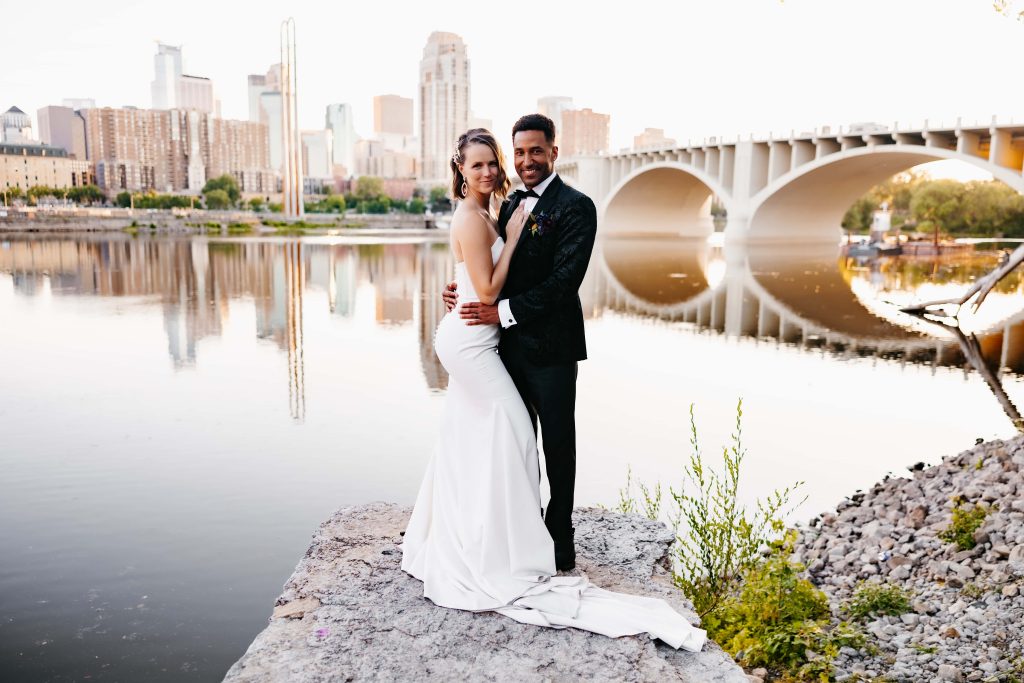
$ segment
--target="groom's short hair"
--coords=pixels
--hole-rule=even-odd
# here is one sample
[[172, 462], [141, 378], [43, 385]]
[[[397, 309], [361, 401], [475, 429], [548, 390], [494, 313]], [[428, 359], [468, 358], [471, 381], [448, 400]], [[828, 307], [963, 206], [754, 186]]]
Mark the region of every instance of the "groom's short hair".
[[517, 132], [533, 130], [540, 131], [544, 133], [546, 141], [550, 144], [554, 144], [556, 135], [555, 124], [550, 118], [538, 113], [521, 116], [515, 123], [512, 130], [513, 139]]

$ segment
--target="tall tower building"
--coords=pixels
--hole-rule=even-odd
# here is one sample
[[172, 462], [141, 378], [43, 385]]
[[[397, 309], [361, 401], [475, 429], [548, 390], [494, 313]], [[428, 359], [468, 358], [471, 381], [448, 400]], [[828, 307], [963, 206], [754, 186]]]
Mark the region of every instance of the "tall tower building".
[[151, 84], [152, 92], [152, 108], [160, 110], [172, 109], [178, 107], [178, 83], [183, 73], [182, 68], [182, 54], [180, 46], [174, 46], [158, 43], [158, 51], [154, 58], [154, 69], [155, 77]]
[[374, 133], [378, 135], [383, 133], [409, 136], [413, 136], [413, 107], [414, 103], [412, 99], [394, 95], [380, 95], [373, 98], [374, 114]]
[[435, 183], [445, 183], [450, 173], [449, 164], [458, 136], [467, 130], [470, 110], [470, 65], [466, 47], [461, 37], [453, 33], [435, 32], [429, 36], [420, 65], [420, 105], [421, 179]]
[[332, 132], [333, 161], [334, 165], [343, 167], [343, 171], [335, 174], [347, 177], [356, 173], [354, 153], [356, 143], [358, 139], [354, 125], [352, 106], [347, 103], [329, 104], [326, 110], [325, 127]]
[[152, 109], [157, 110], [182, 109], [196, 110], [203, 113], [219, 115], [219, 102], [215, 99], [212, 82], [208, 78], [182, 74], [182, 50], [180, 46], [174, 46], [158, 43], [158, 51], [154, 58], [154, 79], [151, 84], [152, 94]]
[[537, 112], [548, 117], [554, 122], [556, 129], [556, 144], [561, 145], [560, 138], [561, 140], [563, 129], [563, 120], [562, 116], [563, 112], [574, 108], [573, 98], [565, 96], [546, 96], [538, 99], [537, 104]]

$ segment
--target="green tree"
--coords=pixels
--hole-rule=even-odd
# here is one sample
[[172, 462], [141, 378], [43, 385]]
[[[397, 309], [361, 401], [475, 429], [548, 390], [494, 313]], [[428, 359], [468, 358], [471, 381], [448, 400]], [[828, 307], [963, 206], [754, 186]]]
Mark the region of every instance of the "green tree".
[[258, 212], [262, 211], [265, 206], [265, 202], [263, 197], [257, 196], [250, 199], [249, 202], [250, 208], [254, 211]]
[[422, 198], [415, 195], [409, 202], [407, 212], [414, 214], [421, 214], [425, 213], [426, 205]]
[[205, 195], [212, 191], [219, 190], [225, 192], [229, 199], [230, 204], [234, 205], [238, 200], [240, 196], [240, 190], [233, 176], [229, 174], [224, 174], [216, 178], [209, 180], [203, 187], [202, 194]]
[[964, 185], [954, 180], [945, 179], [926, 182], [914, 191], [910, 206], [911, 213], [922, 228], [928, 227], [934, 231], [934, 238], [937, 243], [940, 231], [953, 232], [962, 231], [964, 224], [963, 210]]
[[863, 232], [869, 230], [873, 220], [874, 211], [880, 207], [870, 195], [864, 195], [855, 202], [847, 211], [842, 220], [841, 226], [847, 230], [857, 232]]
[[231, 203], [230, 196], [225, 190], [219, 189], [214, 189], [207, 191], [204, 190], [206, 208], [212, 210], [222, 210], [229, 207]]
[[433, 211], [446, 211], [451, 209], [451, 202], [448, 196], [448, 192], [446, 188], [442, 186], [436, 186], [431, 188], [430, 193], [430, 206]]
[[70, 200], [80, 204], [89, 204], [102, 202], [106, 197], [100, 188], [94, 185], [84, 185], [67, 189], [67, 195]]
[[116, 206], [123, 208], [128, 208], [132, 205], [131, 193], [127, 191], [121, 191], [116, 195], [115, 202]]
[[380, 198], [385, 195], [383, 182], [380, 178], [368, 176], [360, 176], [356, 183], [355, 196], [357, 200], [364, 200], [368, 201]]

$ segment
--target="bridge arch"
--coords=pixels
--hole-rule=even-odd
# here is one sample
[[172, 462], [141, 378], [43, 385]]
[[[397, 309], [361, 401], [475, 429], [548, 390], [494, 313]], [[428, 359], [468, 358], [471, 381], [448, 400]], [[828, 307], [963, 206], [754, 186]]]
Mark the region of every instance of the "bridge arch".
[[848, 208], [871, 187], [914, 166], [932, 161], [950, 159], [963, 161], [979, 167], [1018, 192], [1024, 193], [1024, 177], [1017, 171], [990, 163], [987, 159], [946, 148], [907, 144], [889, 144], [854, 148], [834, 153], [802, 165], [771, 182], [750, 199], [747, 240], [759, 242], [786, 241], [798, 239], [802, 242], [812, 241], [837, 242], [841, 236], [841, 220]]
[[717, 179], [693, 166], [682, 163], [664, 161], [644, 165], [623, 177], [609, 192], [600, 209], [599, 222], [604, 234], [654, 234], [701, 238], [705, 238], [714, 231], [710, 210], [713, 196], [717, 195], [728, 209], [730, 195]]

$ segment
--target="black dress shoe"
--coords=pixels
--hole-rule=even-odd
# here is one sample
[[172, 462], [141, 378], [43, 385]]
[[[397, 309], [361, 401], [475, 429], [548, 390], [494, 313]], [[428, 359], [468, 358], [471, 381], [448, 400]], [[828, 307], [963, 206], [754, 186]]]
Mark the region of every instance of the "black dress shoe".
[[560, 540], [554, 540], [554, 550], [556, 570], [561, 571], [568, 571], [575, 568], [574, 528], [568, 536]]

